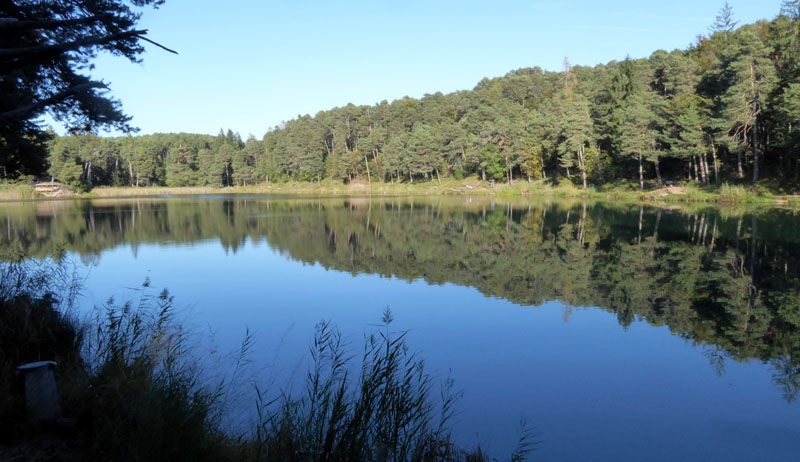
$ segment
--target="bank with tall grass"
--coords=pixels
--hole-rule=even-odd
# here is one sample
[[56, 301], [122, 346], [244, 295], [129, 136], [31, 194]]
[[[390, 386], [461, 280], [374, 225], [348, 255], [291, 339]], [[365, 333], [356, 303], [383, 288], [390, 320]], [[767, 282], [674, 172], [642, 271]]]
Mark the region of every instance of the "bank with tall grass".
[[[448, 379], [439, 390], [418, 356], [409, 350], [404, 334], [388, 329], [393, 317], [388, 310], [383, 313], [383, 327], [368, 335], [362, 354], [355, 361], [332, 322], [321, 322], [316, 328], [311, 351], [311, 363], [301, 391], [270, 394], [254, 381], [253, 424], [247, 429], [233, 432], [223, 424], [232, 377], [212, 380], [204, 371], [202, 355], [176, 317], [175, 302], [166, 290], [154, 294], [147, 281], [139, 290], [137, 299], [121, 303], [111, 300], [95, 310], [92, 319], [80, 321], [76, 304], [81, 282], [68, 264], [51, 261], [20, 261], [0, 265], [0, 460], [19, 460], [208, 461], [481, 461], [490, 459], [479, 447], [467, 451], [456, 446], [450, 432], [458, 394]], [[16, 368], [20, 364], [44, 360], [55, 361], [63, 418], [48, 422], [27, 422], [23, 385]], [[508, 460], [523, 461], [534, 447], [529, 429], [521, 428], [519, 445]], [[234, 367], [241, 367], [252, 346], [252, 336], [246, 335]]]
[[[567, 198], [652, 203], [704, 203], [800, 206], [800, 195], [773, 184], [754, 185], [723, 183], [719, 185], [702, 186], [694, 182], [677, 183], [659, 187], [654, 183], [648, 184], [643, 191], [636, 183], [620, 182], [582, 188], [565, 179], [557, 183], [545, 180], [531, 181], [517, 180], [512, 183], [493, 183], [475, 178], [459, 180], [449, 178], [437, 181], [393, 183], [357, 180], [346, 184], [335, 180], [325, 180], [318, 182], [300, 182], [292, 181], [245, 186], [223, 187], [97, 187], [85, 192], [74, 191], [67, 195], [61, 190], [59, 197], [84, 198], [103, 198], [222, 195], [351, 196], [427, 196], [450, 195], [533, 198]], [[31, 185], [24, 184], [0, 185], [0, 200], [48, 199], [46, 195], [37, 192]]]

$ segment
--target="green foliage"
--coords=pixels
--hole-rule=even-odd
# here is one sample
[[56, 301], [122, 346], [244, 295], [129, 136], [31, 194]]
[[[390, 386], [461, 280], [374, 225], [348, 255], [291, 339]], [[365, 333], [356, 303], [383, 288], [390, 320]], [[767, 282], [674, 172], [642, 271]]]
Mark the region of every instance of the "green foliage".
[[720, 97], [722, 109], [722, 118], [727, 122], [725, 132], [730, 141], [743, 149], [752, 144], [754, 159], [753, 182], [758, 181], [759, 150], [763, 141], [759, 140], [759, 127], [763, 122], [763, 114], [767, 109], [768, 100], [777, 83], [777, 77], [771, 50], [756, 35], [752, 30], [744, 28], [733, 34], [733, 41], [722, 53], [723, 65], [720, 78], [727, 84], [727, 89]]
[[46, 168], [45, 156], [47, 143], [51, 137], [40, 120], [44, 113], [65, 124], [71, 132], [91, 132], [100, 129], [116, 129], [126, 132], [131, 131], [130, 118], [122, 112], [120, 103], [105, 94], [108, 85], [87, 75], [94, 67], [91, 63], [100, 50], [139, 63], [144, 49], [140, 42], [146, 32], [135, 28], [145, 6], [158, 7], [164, 0], [110, 0], [98, 1], [82, 0], [66, 2], [4, 2], [2, 7], [3, 27], [1, 45], [4, 53], [0, 59], [0, 153], [0, 178], [15, 178], [21, 175], [42, 174]]
[[[364, 106], [349, 105], [309, 115], [300, 116], [268, 131], [260, 141], [252, 138], [245, 142], [231, 129], [214, 137], [180, 134], [107, 139], [80, 136], [57, 138], [50, 144], [50, 162], [58, 175], [67, 155], [84, 168], [79, 180], [85, 189], [100, 185], [242, 186], [265, 182], [336, 180], [402, 182], [472, 176], [510, 183], [517, 177], [556, 179], [579, 173], [586, 188], [638, 177], [642, 188], [648, 178], [705, 182], [739, 181], [748, 171], [788, 190], [800, 186], [800, 85], [800, 28], [794, 3], [789, 2], [777, 18], [737, 28], [731, 7], [724, 7], [710, 33], [686, 50], [656, 51], [647, 59], [626, 59], [592, 67], [566, 66], [564, 72], [544, 72], [539, 68], [520, 69], [498, 78], [481, 80], [473, 89], [446, 94], [439, 93]], [[77, 171], [72, 165], [62, 176], [77, 185]]]
[[493, 144], [485, 146], [481, 153], [481, 165], [489, 179], [500, 180], [505, 178], [507, 171], [507, 169], [499, 148]]

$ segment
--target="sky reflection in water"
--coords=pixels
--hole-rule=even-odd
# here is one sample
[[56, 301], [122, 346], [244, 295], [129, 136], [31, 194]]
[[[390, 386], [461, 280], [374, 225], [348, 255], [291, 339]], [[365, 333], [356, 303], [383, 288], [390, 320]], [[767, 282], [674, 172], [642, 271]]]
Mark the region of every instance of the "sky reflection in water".
[[[659, 212], [654, 209], [575, 204], [512, 204], [443, 199], [417, 200], [412, 210], [409, 200], [269, 200], [251, 199], [181, 199], [71, 203], [52, 213], [42, 213], [42, 203], [0, 207], [0, 220], [31, 254], [41, 256], [58, 240], [88, 266], [85, 298], [99, 304], [113, 294], [120, 300], [132, 295], [128, 288], [149, 277], [155, 287], [168, 287], [197, 331], [212, 331], [221, 351], [235, 350], [248, 327], [258, 335], [254, 358], [280, 383], [300, 383], [314, 324], [323, 318], [333, 320], [358, 354], [364, 333], [373, 329], [386, 305], [395, 313], [394, 329], [410, 329], [409, 344], [424, 356], [429, 370], [442, 380], [450, 374], [463, 392], [456, 434], [466, 442], [479, 442], [497, 455], [507, 454], [515, 443], [521, 417], [536, 427], [539, 460], [793, 460], [800, 445], [800, 410], [775, 379], [777, 368], [768, 361], [788, 356], [788, 368], [796, 370], [797, 327], [798, 256], [793, 216], [779, 212], [759, 214], [753, 240], [752, 216], [715, 210]], [[760, 314], [746, 319], [733, 315], [750, 308]], [[736, 298], [734, 291], [745, 281], [748, 296]]]

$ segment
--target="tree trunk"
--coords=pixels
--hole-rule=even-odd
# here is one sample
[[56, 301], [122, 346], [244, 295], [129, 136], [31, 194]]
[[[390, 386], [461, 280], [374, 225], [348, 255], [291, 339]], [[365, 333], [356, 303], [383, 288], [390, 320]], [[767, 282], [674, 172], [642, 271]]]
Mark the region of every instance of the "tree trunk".
[[663, 185], [660, 170], [659, 163], [659, 159], [657, 155], [654, 161], [655, 169], [657, 180], [657, 185], [660, 189]]
[[541, 170], [542, 172], [543, 179], [547, 179], [545, 171], [545, 166], [544, 161], [543, 154], [540, 153]]
[[365, 151], [364, 156], [366, 169], [368, 176], [368, 181], [371, 186], [371, 177], [369, 168], [368, 163], [367, 155]]
[[643, 176], [643, 172], [642, 155], [640, 154], [638, 155], [639, 167], [639, 174], [640, 190], [642, 190], [643, 192], [644, 187]]
[[85, 176], [88, 187], [91, 188], [92, 186], [92, 163], [93, 162], [89, 161], [85, 163]]
[[737, 177], [740, 179], [744, 178], [744, 174], [742, 164], [742, 159], [741, 150], [737, 148]]
[[700, 180], [703, 184], [707, 184], [708, 183], [707, 178], [707, 173], [704, 168], [702, 156], [699, 153], [696, 158], [696, 162], [700, 174], [699, 175]]
[[755, 213], [751, 220], [751, 250], [750, 273], [751, 283], [755, 283], [756, 277], [755, 271], [755, 267], [757, 252], [757, 244], [756, 240], [757, 232], [757, 219]]
[[715, 145], [712, 141], [711, 145], [712, 149], [712, 157], [714, 166], [715, 174], [715, 183], [719, 185], [719, 167], [717, 158], [716, 154]]
[[440, 177], [438, 169], [435, 169], [436, 174], [437, 178], [438, 184], [442, 184], [441, 183]]
[[582, 145], [579, 149], [578, 154], [579, 165], [581, 173], [581, 178], [584, 190], [587, 189], [587, 183], [585, 167], [584, 151], [584, 147]]
[[753, 176], [753, 184], [756, 184], [758, 182], [759, 166], [759, 157], [758, 134], [758, 121], [757, 119], [753, 126], [753, 151], [754, 155]]

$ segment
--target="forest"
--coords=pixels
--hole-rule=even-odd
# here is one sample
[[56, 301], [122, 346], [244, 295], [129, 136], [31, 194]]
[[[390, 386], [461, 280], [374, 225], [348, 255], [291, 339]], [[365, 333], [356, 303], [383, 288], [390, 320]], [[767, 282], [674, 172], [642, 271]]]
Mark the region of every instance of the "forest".
[[787, 1], [778, 17], [738, 27], [732, 10], [726, 3], [707, 35], [698, 35], [696, 42], [685, 50], [656, 51], [648, 58], [614, 61], [592, 67], [572, 66], [565, 57], [563, 71], [553, 72], [536, 67], [515, 70], [502, 77], [481, 80], [472, 90], [427, 94], [419, 99], [409, 97], [368, 106], [349, 105], [298, 117], [271, 129], [261, 139], [251, 136], [245, 140], [231, 129], [216, 136], [189, 134], [162, 134], [105, 138], [89, 134], [55, 136], [49, 144], [49, 176], [83, 191], [96, 186], [239, 186], [288, 180], [318, 182], [324, 179], [343, 181], [419, 182], [471, 176], [510, 183], [521, 180], [569, 181], [585, 188], [623, 182], [642, 188], [671, 181], [690, 181], [705, 185], [749, 182], [790, 188], [800, 183], [800, 1]]

